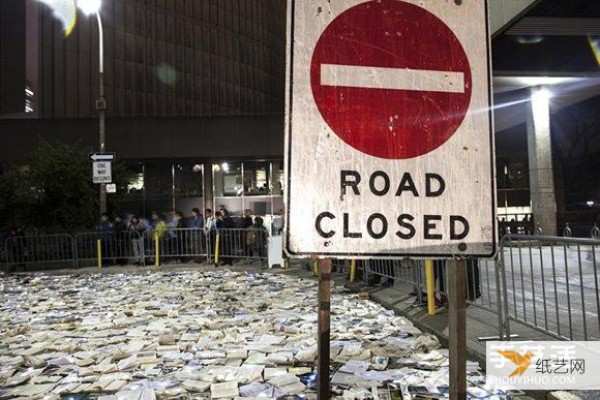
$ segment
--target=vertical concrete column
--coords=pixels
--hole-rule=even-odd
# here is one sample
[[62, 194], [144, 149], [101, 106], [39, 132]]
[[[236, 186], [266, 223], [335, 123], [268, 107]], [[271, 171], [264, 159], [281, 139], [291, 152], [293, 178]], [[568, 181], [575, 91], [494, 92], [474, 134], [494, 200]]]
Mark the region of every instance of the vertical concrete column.
[[213, 167], [211, 162], [203, 162], [203, 195], [204, 207], [212, 209], [214, 212], [214, 200], [213, 171]]
[[531, 90], [531, 99], [527, 122], [528, 156], [529, 161], [530, 193], [532, 210], [535, 224], [536, 234], [538, 223], [544, 235], [557, 235], [556, 201], [552, 160], [552, 149], [550, 125], [550, 110], [549, 106], [550, 92], [543, 88], [536, 88]]

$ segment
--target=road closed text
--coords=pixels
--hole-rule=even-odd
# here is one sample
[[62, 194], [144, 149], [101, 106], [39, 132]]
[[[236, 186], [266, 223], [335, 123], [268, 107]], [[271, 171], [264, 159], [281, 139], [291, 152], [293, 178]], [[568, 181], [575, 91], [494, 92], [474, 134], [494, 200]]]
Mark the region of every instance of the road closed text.
[[[329, 211], [323, 211], [316, 216], [315, 223], [315, 229], [322, 238], [328, 239], [338, 236], [351, 239], [358, 239], [369, 237], [376, 239], [384, 239], [390, 235], [394, 235], [401, 240], [410, 240], [417, 237], [426, 240], [446, 240], [459, 241], [465, 239], [469, 235], [470, 229], [469, 221], [463, 215], [418, 214], [409, 210], [401, 210], [393, 215], [389, 214], [395, 210], [387, 210], [362, 216], [359, 223], [354, 226], [351, 222], [357, 219], [349, 213], [336, 215]], [[368, 176], [364, 176], [357, 171], [349, 170], [342, 170], [340, 176], [340, 193], [343, 199], [347, 196], [360, 196], [366, 193], [381, 197], [388, 196], [398, 197], [409, 196], [426, 199], [443, 196], [447, 188], [445, 180], [439, 173], [425, 173], [421, 176], [416, 177], [408, 173], [404, 173], [398, 182], [393, 182], [388, 174], [383, 171], [375, 171]]]

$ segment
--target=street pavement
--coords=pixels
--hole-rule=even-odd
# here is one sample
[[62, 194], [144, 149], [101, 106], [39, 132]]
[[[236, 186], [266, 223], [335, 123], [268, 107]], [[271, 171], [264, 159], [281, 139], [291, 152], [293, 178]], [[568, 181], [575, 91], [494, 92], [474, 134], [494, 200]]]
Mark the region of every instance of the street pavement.
[[587, 246], [546, 246], [538, 248], [516, 247], [505, 250], [505, 265], [509, 307], [509, 313], [514, 319], [540, 329], [557, 337], [573, 340], [600, 340], [600, 324], [599, 311], [600, 307], [598, 267], [600, 267], [600, 250]]

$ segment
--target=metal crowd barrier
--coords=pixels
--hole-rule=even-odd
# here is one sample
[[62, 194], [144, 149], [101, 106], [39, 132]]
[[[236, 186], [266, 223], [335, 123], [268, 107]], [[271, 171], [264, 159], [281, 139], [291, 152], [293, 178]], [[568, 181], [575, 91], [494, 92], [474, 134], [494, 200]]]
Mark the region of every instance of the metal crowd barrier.
[[[377, 275], [388, 279], [389, 284], [395, 280], [413, 285], [418, 305], [425, 302], [427, 290], [425, 275], [425, 262], [411, 259], [399, 260], [385, 260], [373, 259], [363, 261], [368, 275]], [[472, 305], [496, 312], [498, 303], [496, 293], [497, 283], [495, 273], [495, 262], [491, 260], [467, 260], [467, 302]], [[444, 304], [447, 298], [448, 276], [447, 270], [448, 266], [444, 260], [434, 260], [433, 265], [433, 274], [435, 295], [438, 303]]]
[[501, 240], [498, 267], [500, 274], [501, 294], [503, 299], [502, 320], [501, 328], [510, 336], [510, 321], [516, 321], [561, 340], [600, 340], [600, 297], [598, 275], [600, 256], [600, 240], [563, 237], [508, 235]]
[[165, 231], [162, 235], [154, 230], [149, 230], [144, 233], [143, 237], [144, 251], [143, 259], [145, 264], [155, 265], [159, 265], [165, 262], [175, 262], [184, 263], [192, 261], [199, 262], [203, 262], [210, 258], [209, 247], [208, 249], [210, 238], [214, 235], [208, 235], [204, 230], [196, 228], [179, 228]]
[[388, 260], [376, 259], [364, 260], [362, 263], [367, 272], [367, 275], [376, 275], [387, 278], [389, 280], [398, 280], [403, 282], [416, 284], [420, 282], [418, 267], [421, 263], [415, 260], [407, 259], [400, 260]]
[[[496, 264], [495, 260], [479, 259], [468, 259], [466, 271], [466, 296], [467, 304], [494, 312], [498, 310]], [[436, 281], [436, 295], [445, 300], [448, 295], [447, 291], [448, 267], [447, 263], [443, 261], [434, 261], [434, 274]]]
[[67, 234], [32, 236], [21, 236], [8, 238], [4, 244], [5, 272], [12, 272], [21, 269], [25, 271], [43, 269], [122, 265], [136, 264], [141, 265], [156, 265], [173, 262], [208, 262], [228, 264], [246, 261], [267, 261], [269, 238], [266, 230], [252, 228], [244, 229], [224, 229], [209, 231], [193, 228], [182, 228], [165, 231], [163, 235], [156, 234], [154, 230], [148, 230], [142, 235], [132, 231], [113, 233], [89, 232], [72, 235]]
[[44, 267], [63, 268], [76, 266], [75, 259], [75, 254], [72, 236], [67, 234], [54, 234], [56, 235], [33, 236], [18, 236], [8, 238], [5, 243], [5, 271], [8, 272], [19, 269], [29, 270], [33, 265], [44, 265]]
[[217, 264], [220, 262], [226, 265], [232, 265], [234, 261], [244, 261], [251, 262], [255, 260], [267, 260], [269, 237], [267, 229], [249, 228], [245, 229], [220, 229], [213, 233], [207, 242], [207, 246], [213, 262]]
[[[499, 337], [509, 340], [511, 333], [511, 322], [516, 322], [560, 340], [600, 340], [600, 283], [598, 276], [600, 257], [600, 240], [558, 237], [523, 235], [507, 235], [501, 239], [499, 252], [495, 260], [467, 260], [467, 303], [497, 314]], [[397, 261], [383, 260], [363, 261], [366, 273], [406, 282], [414, 286], [419, 304], [424, 304], [426, 289], [423, 262], [405, 266]], [[437, 301], [443, 303], [447, 295], [447, 267], [445, 261], [433, 261], [433, 276]]]
[[135, 245], [143, 238], [136, 232], [130, 230], [111, 234], [90, 232], [76, 234], [74, 240], [77, 265], [81, 267], [92, 266], [107, 266], [118, 265], [122, 266], [137, 262], [143, 264], [143, 244], [138, 258], [136, 251], [141, 248]]
[[190, 261], [202, 262], [207, 261], [215, 264], [232, 265], [236, 261], [266, 260], [268, 252], [268, 231], [254, 228], [238, 229], [221, 229], [208, 231], [192, 228], [166, 230], [162, 235], [151, 229], [144, 234], [145, 252], [145, 263], [159, 265], [164, 262], [171, 261], [184, 263]]

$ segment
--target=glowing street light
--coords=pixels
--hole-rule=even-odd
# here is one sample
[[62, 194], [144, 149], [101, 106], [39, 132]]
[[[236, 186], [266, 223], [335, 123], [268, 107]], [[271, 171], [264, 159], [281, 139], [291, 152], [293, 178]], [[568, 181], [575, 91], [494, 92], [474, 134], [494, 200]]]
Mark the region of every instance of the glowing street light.
[[550, 101], [552, 94], [546, 87], [541, 87], [533, 90], [531, 94], [531, 101], [533, 117], [533, 120], [536, 127], [536, 132], [547, 132], [550, 128]]
[[99, 13], [100, 9], [101, 9], [102, 1], [100, 0], [78, 0], [77, 3], [78, 8], [85, 14], [89, 16]]
[[541, 87], [534, 91], [533, 95], [532, 96], [533, 101], [541, 102], [547, 104], [551, 98], [552, 96], [552, 92], [546, 88], [545, 87]]
[[[99, 146], [100, 153], [105, 153], [105, 119], [106, 103], [104, 95], [104, 51], [103, 28], [100, 12], [102, 4], [102, 0], [77, 0], [77, 6], [83, 13], [89, 16], [95, 15], [97, 20], [99, 35], [99, 96], [96, 105], [99, 115]], [[107, 210], [106, 187], [104, 183], [100, 183], [100, 190], [99, 202], [100, 210], [100, 214], [104, 214]]]

